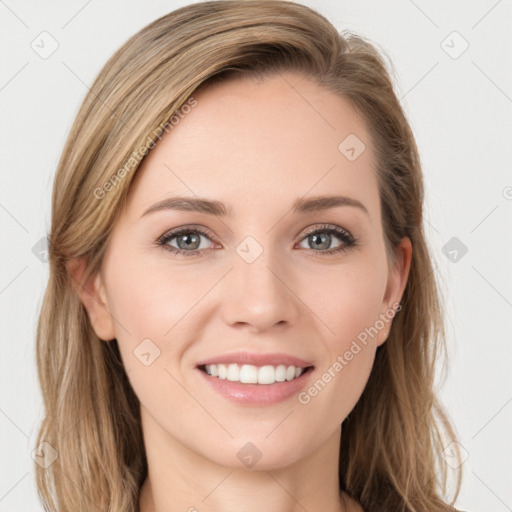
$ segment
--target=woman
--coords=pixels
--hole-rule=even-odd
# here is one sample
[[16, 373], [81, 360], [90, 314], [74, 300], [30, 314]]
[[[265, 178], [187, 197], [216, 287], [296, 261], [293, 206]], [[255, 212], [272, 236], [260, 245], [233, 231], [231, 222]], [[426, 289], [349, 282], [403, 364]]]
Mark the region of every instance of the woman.
[[352, 34], [340, 34], [325, 18], [305, 6], [281, 1], [208, 1], [181, 8], [153, 22], [131, 38], [108, 61], [90, 89], [72, 127], [55, 178], [50, 239], [50, 276], [38, 326], [37, 359], [46, 415], [37, 438], [54, 455], [46, 465], [36, 465], [38, 490], [47, 510], [167, 511], [172, 510], [451, 511], [462, 482], [459, 470], [454, 500], [445, 501], [447, 470], [440, 453], [457, 438], [434, 390], [434, 368], [444, 342], [441, 306], [423, 230], [423, 182], [417, 148], [383, 60], [370, 43]]

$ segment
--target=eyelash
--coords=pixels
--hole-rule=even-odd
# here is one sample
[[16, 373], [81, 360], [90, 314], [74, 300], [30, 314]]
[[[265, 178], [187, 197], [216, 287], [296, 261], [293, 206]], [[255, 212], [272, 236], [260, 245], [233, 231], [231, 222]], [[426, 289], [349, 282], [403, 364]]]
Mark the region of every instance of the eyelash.
[[[346, 251], [357, 244], [358, 239], [354, 238], [349, 232], [342, 228], [330, 225], [321, 225], [307, 230], [299, 241], [299, 243], [312, 234], [321, 233], [334, 234], [344, 243], [338, 247], [334, 249], [316, 251], [311, 249], [315, 256], [321, 256], [325, 255], [330, 256], [341, 252]], [[196, 227], [184, 227], [164, 233], [156, 242], [157, 246], [162, 247], [177, 256], [182, 255], [186, 257], [194, 256], [204, 251], [206, 249], [185, 250], [169, 246], [168, 242], [182, 234], [197, 233], [209, 239], [214, 238], [210, 232]]]

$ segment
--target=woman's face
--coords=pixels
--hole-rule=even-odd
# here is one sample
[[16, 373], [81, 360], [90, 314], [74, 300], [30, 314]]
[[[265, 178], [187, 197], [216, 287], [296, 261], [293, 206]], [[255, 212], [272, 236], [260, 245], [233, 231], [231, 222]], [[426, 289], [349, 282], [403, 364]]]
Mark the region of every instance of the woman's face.
[[[195, 95], [197, 103], [147, 155], [131, 187], [126, 209], [115, 225], [101, 270], [94, 281], [98, 300], [87, 305], [93, 326], [100, 339], [117, 339], [130, 382], [141, 403], [145, 436], [155, 436], [163, 452], [169, 444], [176, 444], [210, 461], [239, 468], [260, 457], [258, 467], [279, 467], [301, 459], [338, 434], [340, 425], [358, 401], [368, 380], [377, 347], [385, 341], [406, 282], [411, 253], [409, 241], [404, 238], [395, 268], [387, 268], [375, 158], [367, 129], [348, 102], [297, 74], [288, 72], [265, 78], [260, 84], [242, 78], [211, 86]], [[274, 355], [272, 359], [239, 359], [240, 366], [227, 367], [228, 379], [208, 375], [198, 365], [212, 360], [232, 364], [242, 352], [257, 356]], [[246, 363], [243, 380], [275, 378], [275, 369], [261, 367], [285, 365], [285, 381], [268, 384], [235, 382], [237, 369]], [[201, 211], [172, 198], [215, 202]], [[312, 367], [297, 379], [286, 380], [296, 373], [287, 366]], [[346, 197], [323, 204], [319, 197]], [[169, 232], [184, 229], [180, 236]]]

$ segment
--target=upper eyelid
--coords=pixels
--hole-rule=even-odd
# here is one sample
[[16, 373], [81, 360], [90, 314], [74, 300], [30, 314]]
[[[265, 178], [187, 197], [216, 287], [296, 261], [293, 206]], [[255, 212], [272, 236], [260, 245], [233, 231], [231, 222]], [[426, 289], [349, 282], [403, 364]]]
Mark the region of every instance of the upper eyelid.
[[189, 225], [191, 226], [185, 226], [171, 229], [167, 231], [157, 239], [157, 242], [165, 241], [173, 238], [180, 235], [183, 232], [192, 232], [197, 231], [203, 236], [207, 236], [216, 241], [216, 237], [211, 230], [202, 226]]
[[326, 231], [331, 230], [335, 232], [339, 232], [344, 233], [349, 237], [353, 236], [350, 231], [343, 227], [328, 223], [324, 223], [320, 225], [313, 225], [306, 228], [302, 230], [299, 234], [303, 232], [303, 237], [313, 232], [320, 231]]

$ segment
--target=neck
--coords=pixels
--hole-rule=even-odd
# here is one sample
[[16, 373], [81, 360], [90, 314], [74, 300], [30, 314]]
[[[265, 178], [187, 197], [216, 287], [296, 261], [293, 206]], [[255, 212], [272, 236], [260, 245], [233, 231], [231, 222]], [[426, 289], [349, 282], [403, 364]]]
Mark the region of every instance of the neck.
[[297, 512], [307, 510], [321, 510], [327, 512], [350, 512], [354, 503], [346, 494], [340, 493], [338, 479], [338, 464], [341, 428], [309, 455], [287, 466], [272, 469], [238, 468], [222, 466], [190, 449], [162, 430], [142, 407], [143, 427], [148, 465], [148, 476], [141, 490], [139, 512], [237, 512], [241, 510], [245, 512]]

